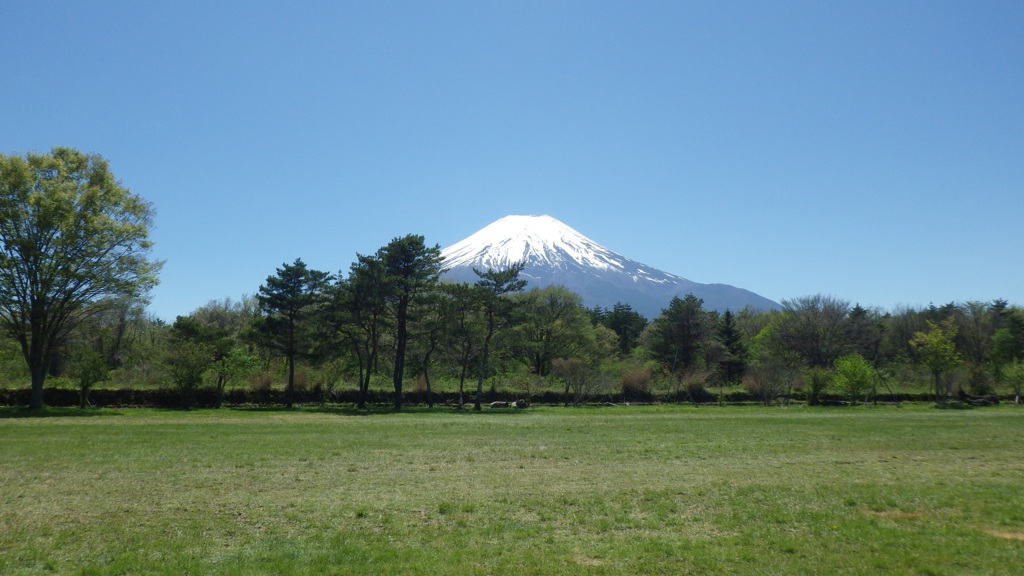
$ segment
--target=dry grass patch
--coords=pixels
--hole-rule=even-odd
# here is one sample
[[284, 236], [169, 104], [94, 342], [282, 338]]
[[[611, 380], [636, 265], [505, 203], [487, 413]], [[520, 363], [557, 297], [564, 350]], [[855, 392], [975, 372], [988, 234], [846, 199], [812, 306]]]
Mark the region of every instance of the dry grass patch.
[[989, 535], [1003, 540], [1018, 541], [1024, 542], [1024, 532], [1016, 531], [1010, 531], [990, 529], [986, 529], [982, 531]]

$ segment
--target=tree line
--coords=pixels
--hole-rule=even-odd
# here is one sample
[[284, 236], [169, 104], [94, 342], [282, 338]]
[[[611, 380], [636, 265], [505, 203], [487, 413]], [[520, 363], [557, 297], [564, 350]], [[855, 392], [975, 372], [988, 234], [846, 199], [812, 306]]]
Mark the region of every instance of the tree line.
[[366, 407], [373, 389], [390, 388], [394, 410], [401, 410], [410, 384], [432, 405], [437, 380], [456, 388], [458, 404], [481, 409], [487, 383], [514, 382], [516, 394], [526, 397], [555, 390], [565, 404], [579, 404], [593, 397], [719, 401], [737, 393], [764, 403], [798, 396], [813, 404], [835, 401], [864, 402], [877, 395], [921, 386], [937, 401], [985, 402], [999, 394], [1019, 397], [1024, 378], [1024, 310], [1005, 301], [953, 303], [887, 311], [865, 308], [832, 296], [812, 295], [783, 301], [781, 311], [707, 310], [692, 293], [673, 298], [655, 319], [644, 318], [624, 302], [609, 308], [586, 308], [579, 295], [558, 286], [526, 290], [521, 263], [504, 270], [478, 270], [476, 283], [445, 282], [440, 248], [413, 234], [396, 238], [370, 255], [359, 254], [347, 270], [330, 273], [309, 268], [301, 259], [282, 264], [249, 298], [216, 300], [169, 324], [146, 313], [146, 292], [155, 284], [161, 263], [149, 259], [151, 207], [116, 183], [103, 158], [59, 147], [47, 155], [0, 156], [0, 387], [30, 384], [29, 407], [40, 408], [45, 378], [60, 378], [78, 387], [83, 408], [97, 383], [173, 388], [186, 407], [199, 391], [212, 392], [218, 404], [229, 389], [240, 386], [265, 389], [281, 384], [288, 408], [296, 404], [297, 388], [317, 388], [323, 401], [344, 386], [356, 390], [356, 405]]

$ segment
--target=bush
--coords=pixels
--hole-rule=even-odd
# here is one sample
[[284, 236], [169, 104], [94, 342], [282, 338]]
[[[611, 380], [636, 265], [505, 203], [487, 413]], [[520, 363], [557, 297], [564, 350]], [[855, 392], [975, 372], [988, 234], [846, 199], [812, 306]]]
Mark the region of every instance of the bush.
[[700, 368], [696, 368], [685, 371], [682, 377], [682, 383], [681, 398], [694, 403], [706, 402], [714, 400], [714, 396], [707, 392], [707, 387], [714, 379], [716, 375], [716, 370]]
[[792, 386], [793, 370], [785, 365], [771, 362], [763, 362], [752, 367], [744, 377], [744, 386], [748, 393], [766, 406], [770, 405], [778, 398], [787, 392]]
[[838, 391], [848, 400], [852, 403], [857, 403], [862, 396], [866, 398], [874, 394], [876, 383], [876, 376], [873, 366], [858, 353], [844, 356], [836, 360], [833, 381]]
[[105, 360], [100, 354], [90, 349], [84, 349], [75, 354], [72, 364], [78, 376], [80, 397], [80, 407], [84, 410], [89, 403], [88, 396], [94, 385], [109, 378], [110, 372]]
[[565, 405], [568, 406], [570, 402], [575, 406], [579, 406], [594, 396], [609, 392], [614, 386], [613, 381], [610, 377], [602, 373], [579, 358], [559, 358], [554, 360], [552, 364], [554, 373], [565, 381]]
[[1019, 404], [1021, 395], [1024, 388], [1024, 361], [1015, 360], [1002, 368], [1002, 375], [1010, 386], [1015, 396], [1015, 403]]
[[808, 405], [817, 405], [821, 403], [821, 396], [827, 389], [832, 377], [831, 371], [821, 368], [806, 368], [802, 374], [802, 380], [803, 386], [807, 399]]
[[979, 396], [986, 396], [994, 393], [994, 382], [992, 377], [989, 373], [985, 371], [979, 366], [972, 366], [969, 370], [967, 375], [969, 388], [972, 394]]
[[639, 366], [625, 369], [620, 378], [620, 386], [623, 398], [626, 400], [633, 399], [648, 398], [650, 395], [650, 384], [652, 376], [650, 370], [644, 366]]
[[186, 409], [190, 408], [196, 391], [202, 384], [204, 375], [213, 362], [211, 352], [206, 346], [187, 340], [182, 339], [173, 341], [172, 352], [166, 359], [168, 374], [179, 394], [182, 407]]

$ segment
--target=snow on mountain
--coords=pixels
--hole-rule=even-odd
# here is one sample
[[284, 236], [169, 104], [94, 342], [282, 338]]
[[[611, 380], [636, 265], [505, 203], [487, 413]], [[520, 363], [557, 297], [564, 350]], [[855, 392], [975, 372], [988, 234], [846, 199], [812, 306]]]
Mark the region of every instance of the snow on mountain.
[[618, 303], [628, 303], [637, 311], [650, 318], [655, 318], [674, 296], [683, 296], [690, 292], [704, 300], [705, 308], [714, 310], [739, 309], [749, 305], [761, 310], [778, 308], [778, 304], [748, 291], [722, 284], [699, 284], [639, 263], [609, 250], [552, 217], [546, 216], [505, 216], [456, 244], [443, 249], [445, 277], [453, 281], [474, 282], [478, 279], [472, 268], [484, 271], [505, 269], [515, 262], [524, 261], [526, 266], [520, 276], [528, 281], [531, 288], [560, 285], [579, 294], [587, 307], [599, 306], [610, 308]]
[[623, 258], [588, 239], [578, 232], [550, 216], [506, 216], [458, 243], [444, 250], [446, 266], [450, 268], [468, 264], [484, 269], [501, 269], [524, 259], [530, 265], [564, 267], [572, 263], [581, 267], [590, 267], [598, 270], [621, 269]]

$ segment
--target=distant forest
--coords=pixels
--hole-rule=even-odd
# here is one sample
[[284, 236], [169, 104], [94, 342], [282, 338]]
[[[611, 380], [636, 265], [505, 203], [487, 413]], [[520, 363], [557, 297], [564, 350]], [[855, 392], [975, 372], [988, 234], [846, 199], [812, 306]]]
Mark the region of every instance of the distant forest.
[[[346, 273], [333, 274], [308, 268], [300, 259], [281, 265], [252, 296], [212, 301], [169, 324], [148, 314], [144, 297], [100, 301], [63, 336], [48, 363], [49, 404], [60, 389], [86, 407], [96, 397], [119, 403], [146, 402], [146, 392], [179, 406], [258, 402], [300, 403], [350, 401], [360, 406], [385, 401], [400, 410], [407, 397], [421, 403], [441, 402], [479, 409], [494, 400], [548, 401], [574, 405], [595, 401], [618, 403], [650, 401], [860, 403], [885, 398], [921, 398], [943, 403], [975, 404], [1019, 398], [1024, 380], [1024, 310], [1003, 300], [881, 310], [862, 307], [832, 296], [814, 295], [782, 300], [782, 311], [710, 311], [693, 295], [678, 295], [650, 322], [624, 302], [609, 308], [586, 308], [578, 295], [560, 287], [525, 290], [518, 265], [506, 270], [481, 270], [476, 283], [453, 283], [440, 280], [440, 248], [426, 245], [421, 235], [398, 237], [372, 255], [359, 255]], [[20, 401], [16, 392], [29, 386], [30, 375], [17, 341], [5, 335], [0, 341], [0, 384], [9, 402]]]

